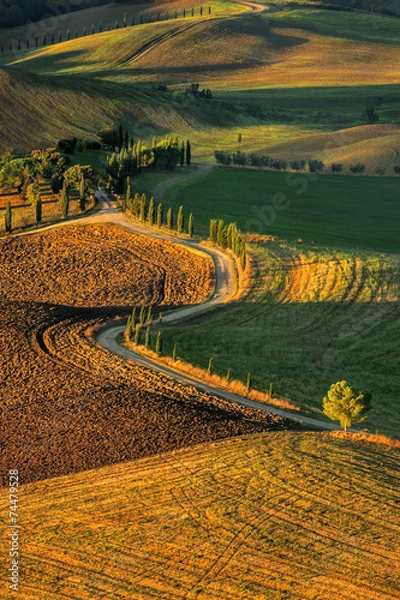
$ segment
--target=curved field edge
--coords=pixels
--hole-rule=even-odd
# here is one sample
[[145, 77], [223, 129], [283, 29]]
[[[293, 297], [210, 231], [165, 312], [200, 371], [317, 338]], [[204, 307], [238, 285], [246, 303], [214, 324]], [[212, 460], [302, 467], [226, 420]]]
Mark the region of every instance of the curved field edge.
[[[343, 600], [393, 600], [400, 597], [398, 578], [400, 549], [399, 478], [400, 455], [398, 450], [325, 434], [296, 434], [287, 432], [263, 434], [216, 443], [23, 486], [20, 520], [26, 532], [20, 594], [23, 600], [39, 596], [44, 600], [72, 597], [84, 600], [105, 595], [109, 598], [145, 598], [246, 600], [250, 598], [331, 599], [332, 591]], [[0, 491], [0, 499], [6, 503], [6, 491]]]

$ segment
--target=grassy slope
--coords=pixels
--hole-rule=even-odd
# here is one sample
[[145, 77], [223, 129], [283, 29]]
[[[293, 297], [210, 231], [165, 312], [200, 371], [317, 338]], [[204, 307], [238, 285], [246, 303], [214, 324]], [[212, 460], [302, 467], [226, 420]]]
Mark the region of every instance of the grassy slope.
[[[194, 213], [196, 223], [204, 226], [203, 231], [208, 231], [209, 218], [214, 217], [222, 218], [226, 221], [236, 221], [241, 230], [272, 235], [292, 241], [302, 238], [306, 243], [314, 242], [318, 245], [353, 250], [357, 249], [394, 252], [398, 252], [398, 225], [400, 206], [398, 200], [398, 177], [387, 178], [323, 175], [314, 177], [309, 174], [291, 174], [235, 169], [225, 169], [216, 167], [207, 178], [178, 183], [167, 191], [166, 202], [176, 207], [183, 203], [186, 211]], [[280, 201], [282, 208], [275, 208]], [[284, 200], [276, 194], [284, 194]]]
[[[400, 596], [397, 574], [399, 566], [399, 451], [327, 435], [287, 433], [260, 435], [174, 453], [25, 486], [21, 490], [20, 521], [23, 533], [20, 599], [57, 600], [62, 597], [82, 600], [105, 597], [112, 599], [169, 599], [196, 598], [200, 600], [311, 599], [330, 600], [333, 596], [345, 600], [394, 600]], [[7, 502], [6, 492], [0, 494], [3, 504]]]
[[[322, 397], [332, 382], [345, 378], [362, 387], [372, 387], [376, 399], [369, 428], [399, 434], [400, 424], [396, 416], [400, 385], [393, 343], [398, 330], [399, 292], [399, 270], [398, 253], [398, 180], [390, 179], [322, 176], [310, 182], [306, 175], [290, 175], [291, 187], [285, 174], [216, 169], [205, 179], [178, 184], [166, 191], [167, 204], [184, 204], [186, 212], [193, 211], [198, 231], [207, 232], [206, 224], [210, 215], [236, 221], [241, 229], [272, 235], [289, 242], [273, 242], [253, 246], [251, 251], [254, 278], [246, 299], [206, 319], [165, 330], [165, 349], [168, 354], [177, 341], [181, 358], [206, 369], [210, 356], [214, 356], [216, 372], [223, 376], [230, 367], [234, 376], [245, 381], [248, 371], [252, 371], [255, 388], [266, 390], [272, 380], [278, 395], [299, 403], [302, 409], [320, 415]], [[308, 187], [299, 194], [301, 184]], [[300, 237], [304, 244], [295, 244]]]

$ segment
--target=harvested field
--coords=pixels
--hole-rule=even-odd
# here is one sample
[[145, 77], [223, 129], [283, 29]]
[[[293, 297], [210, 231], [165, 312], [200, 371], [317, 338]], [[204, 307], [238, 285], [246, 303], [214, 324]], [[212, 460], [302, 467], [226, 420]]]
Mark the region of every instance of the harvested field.
[[114, 316], [124, 315], [136, 304], [157, 304], [161, 306], [196, 303], [206, 299], [211, 288], [212, 265], [209, 259], [168, 243], [162, 243], [110, 226], [61, 228], [40, 234], [0, 241], [0, 251], [3, 257], [0, 272], [3, 294], [0, 302], [1, 376], [3, 418], [0, 433], [2, 447], [0, 463], [3, 475], [17, 463], [24, 483], [115, 463], [208, 441], [256, 431], [286, 427], [286, 422], [263, 413], [240, 409], [127, 362], [96, 347], [87, 334], [91, 328]]
[[[57, 600], [61, 598], [123, 600], [193, 600], [392, 600], [399, 599], [399, 450], [327, 434], [304, 434], [285, 432], [226, 441], [22, 487], [21, 517], [29, 536], [24, 537], [24, 575], [19, 594], [22, 600]], [[4, 489], [0, 498], [5, 505], [7, 499]]]

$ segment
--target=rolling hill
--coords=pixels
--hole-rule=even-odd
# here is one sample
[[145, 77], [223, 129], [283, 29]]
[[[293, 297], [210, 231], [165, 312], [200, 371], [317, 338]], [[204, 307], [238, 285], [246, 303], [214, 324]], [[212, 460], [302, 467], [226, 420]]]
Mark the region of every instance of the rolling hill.
[[[325, 434], [268, 433], [194, 448], [28, 485], [22, 486], [20, 516], [23, 527], [23, 564], [19, 595], [22, 600], [73, 598], [84, 600], [96, 598], [140, 600], [154, 599], [243, 600], [253, 599], [330, 600], [334, 597], [344, 600], [394, 600], [400, 598], [399, 577], [399, 450]], [[0, 492], [1, 503], [6, 503], [6, 492]]]

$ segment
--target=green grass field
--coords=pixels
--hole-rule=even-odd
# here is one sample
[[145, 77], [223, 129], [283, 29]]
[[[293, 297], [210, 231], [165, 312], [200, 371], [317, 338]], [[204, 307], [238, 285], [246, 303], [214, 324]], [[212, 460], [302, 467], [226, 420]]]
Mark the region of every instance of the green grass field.
[[[399, 450], [324, 434], [297, 434], [287, 432], [252, 436], [214, 444], [23, 486], [20, 491], [21, 561], [19, 596], [21, 600], [97, 599], [140, 599], [259, 600], [330, 600], [334, 597], [343, 600], [394, 600], [400, 597], [398, 577], [399, 559]], [[0, 543], [3, 556], [8, 556], [8, 539], [4, 534]], [[3, 561], [0, 569], [5, 582], [7, 562]], [[9, 501], [5, 489], [0, 495], [3, 505]]]
[[399, 252], [398, 242], [400, 211], [398, 199], [399, 179], [395, 177], [380, 178], [374, 177], [320, 175], [312, 177], [308, 174], [290, 174], [215, 167], [209, 176], [195, 180], [183, 181], [166, 191], [166, 202], [176, 208], [183, 204], [187, 212], [194, 212], [195, 221], [206, 231], [210, 218], [222, 218], [227, 222], [236, 221], [241, 230], [274, 236], [291, 241], [301, 239], [308, 244], [356, 251], [357, 249], [387, 252]]

